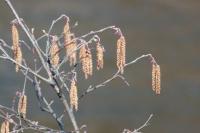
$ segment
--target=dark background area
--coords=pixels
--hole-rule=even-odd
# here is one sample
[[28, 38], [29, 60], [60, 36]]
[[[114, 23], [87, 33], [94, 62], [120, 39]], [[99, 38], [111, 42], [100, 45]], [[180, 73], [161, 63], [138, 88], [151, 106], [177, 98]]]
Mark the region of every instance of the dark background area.
[[[200, 48], [200, 0], [98, 0], [11, 0], [18, 13], [25, 21], [29, 27], [34, 27], [36, 36], [41, 35], [41, 29], [48, 29], [52, 20], [63, 14], [68, 15], [71, 19], [71, 25], [77, 21], [80, 24], [74, 30], [77, 35], [81, 35], [90, 31], [102, 28], [111, 25], [119, 26], [125, 35], [127, 43], [127, 61], [130, 61], [143, 54], [151, 53], [154, 56], [161, 67], [162, 85], [161, 95], [157, 96], [151, 91], [151, 65], [148, 59], [144, 59], [134, 65], [127, 67], [124, 75], [131, 86], [127, 87], [121, 80], [117, 79], [113, 81], [105, 87], [100, 89], [85, 97], [80, 103], [79, 111], [76, 114], [79, 125], [86, 124], [90, 133], [112, 133], [121, 132], [124, 128], [133, 129], [139, 127], [153, 112], [154, 116], [151, 121], [151, 125], [142, 130], [146, 133], [178, 133], [199, 132], [200, 118]], [[0, 104], [11, 106], [13, 95], [23, 87], [24, 77], [20, 74], [15, 74], [14, 65], [4, 61], [0, 60]], [[116, 71], [115, 62], [115, 45], [116, 39], [110, 31], [101, 34], [102, 40], [106, 50], [105, 68], [99, 72], [95, 72], [95, 76], [87, 80], [81, 80], [79, 86], [80, 92], [89, 85], [98, 83], [109, 77]], [[40, 111], [38, 107], [32, 86], [28, 83], [27, 94], [29, 98], [28, 109], [28, 118], [39, 121], [42, 124], [57, 128], [56, 123], [46, 114]], [[3, 0], [0, 0], [0, 37], [9, 43], [11, 42], [10, 23], [14, 18], [13, 14]], [[48, 98], [52, 99], [54, 94], [48, 91]], [[61, 109], [60, 105], [55, 103], [54, 108]], [[25, 35], [22, 31], [22, 39], [26, 39]], [[70, 123], [66, 122], [66, 126], [70, 127]]]

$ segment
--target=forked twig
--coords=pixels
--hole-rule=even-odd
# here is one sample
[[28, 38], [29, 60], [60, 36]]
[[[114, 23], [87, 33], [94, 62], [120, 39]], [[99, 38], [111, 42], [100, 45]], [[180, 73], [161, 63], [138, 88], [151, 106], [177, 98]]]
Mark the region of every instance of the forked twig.
[[150, 121], [153, 116], [153, 114], [151, 114], [144, 124], [138, 128], [132, 131], [131, 131], [128, 129], [124, 129], [122, 133], [141, 133], [140, 130], [147, 126], [148, 126]]
[[[85, 91], [86, 92], [84, 92], [80, 95], [79, 99], [81, 99], [86, 95], [91, 92], [99, 88], [104, 86], [116, 78], [119, 77], [127, 84], [126, 80], [120, 76], [120, 72], [119, 70], [115, 73], [109, 78], [103, 82], [99, 84], [94, 86], [90, 85]], [[136, 59], [125, 64], [125, 68], [126, 67], [137, 62], [142, 59], [148, 57], [150, 57], [152, 61], [153, 56], [150, 54], [145, 54], [147, 55], [143, 55], [137, 58]]]

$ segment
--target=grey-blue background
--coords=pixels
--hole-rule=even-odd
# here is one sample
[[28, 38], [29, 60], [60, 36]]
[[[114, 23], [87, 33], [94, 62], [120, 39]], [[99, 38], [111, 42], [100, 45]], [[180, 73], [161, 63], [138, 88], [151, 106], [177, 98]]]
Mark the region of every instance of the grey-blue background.
[[[35, 27], [36, 36], [41, 35], [41, 29], [48, 29], [51, 21], [60, 15], [64, 13], [70, 17], [72, 24], [78, 21], [79, 25], [75, 30], [78, 36], [95, 29], [99, 29], [109, 25], [115, 25], [121, 27], [127, 41], [127, 61], [130, 61], [139, 56], [146, 53], [152, 53], [156, 58], [161, 67], [162, 75], [162, 90], [160, 96], [156, 96], [151, 90], [151, 66], [147, 58], [127, 68], [125, 76], [131, 85], [129, 88], [117, 78], [107, 86], [96, 91], [86, 97], [81, 101], [79, 110], [76, 114], [79, 124], [87, 124], [89, 133], [113, 133], [122, 131], [125, 128], [133, 129], [139, 127], [148, 117], [152, 112], [154, 116], [149, 127], [146, 127], [143, 131], [147, 133], [178, 133], [199, 132], [200, 116], [200, 46], [200, 0], [98, 0], [11, 0], [19, 15], [25, 20], [29, 27]], [[23, 76], [20, 74], [15, 74], [13, 64], [1, 60], [0, 63], [0, 104], [11, 106], [13, 97], [16, 91], [23, 87]], [[87, 82], [83, 79], [79, 85], [80, 92], [91, 83], [97, 83], [110, 76], [116, 70], [115, 63], [115, 39], [111, 32], [105, 32], [102, 36], [102, 40], [106, 49], [106, 60], [105, 69], [99, 72], [95, 72], [95, 76]], [[31, 87], [27, 87], [29, 100], [28, 117], [34, 120], [39, 120], [42, 124], [57, 128], [56, 123], [49, 116], [38, 109], [36, 102], [35, 94], [30, 84], [27, 84]], [[0, 38], [4, 38], [9, 43], [11, 42], [9, 22], [14, 18], [12, 13], [3, 0], [0, 0]], [[53, 98], [53, 92], [48, 92], [48, 98]], [[60, 105], [56, 103], [55, 108], [61, 109]], [[26, 37], [21, 33], [22, 38], [26, 40]], [[69, 122], [64, 123], [69, 126]], [[49, 88], [44, 87], [44, 90]]]

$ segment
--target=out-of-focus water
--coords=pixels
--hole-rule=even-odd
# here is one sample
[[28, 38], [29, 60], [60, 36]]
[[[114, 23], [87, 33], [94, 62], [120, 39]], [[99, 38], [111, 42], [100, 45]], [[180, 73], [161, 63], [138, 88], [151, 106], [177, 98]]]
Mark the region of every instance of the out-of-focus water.
[[[51, 0], [46, 1], [36, 0], [11, 0], [19, 14], [25, 21], [29, 27], [34, 27], [36, 36], [41, 35], [41, 29], [48, 29], [52, 20], [56, 18], [63, 13], [69, 16], [72, 24], [78, 21], [79, 25], [75, 30], [77, 35], [83, 34], [93, 30], [102, 28], [109, 25], [115, 25], [121, 27], [127, 41], [127, 61], [130, 61], [143, 54], [150, 53], [156, 58], [161, 67], [162, 81], [162, 90], [160, 96], [156, 96], [151, 90], [151, 66], [148, 59], [142, 60], [136, 64], [128, 67], [124, 75], [131, 86], [127, 87], [123, 82], [117, 79], [112, 82], [107, 86], [96, 91], [86, 97], [80, 103], [80, 109], [76, 114], [79, 124], [86, 124], [90, 133], [113, 133], [122, 131], [125, 128], [133, 129], [139, 127], [148, 117], [152, 112], [154, 115], [150, 125], [142, 130], [147, 133], [178, 133], [199, 132], [200, 116], [200, 36], [200, 1], [196, 0], [105, 0], [98, 1], [96, 0]], [[0, 104], [8, 105], [12, 105], [12, 98], [17, 90], [23, 87], [23, 76], [19, 74], [14, 75], [14, 65], [4, 61], [0, 61], [0, 81], [1, 87], [0, 100]], [[85, 87], [92, 83], [98, 83], [107, 77], [111, 76], [116, 69], [115, 64], [115, 43], [115, 39], [111, 32], [105, 32], [102, 36], [102, 40], [106, 49], [106, 54], [105, 69], [96, 73], [92, 80], [90, 79], [88, 83], [84, 80], [79, 84], [80, 92]], [[30, 87], [28, 91], [29, 101], [28, 117], [35, 120], [39, 119], [42, 124], [49, 125], [53, 127], [57, 126], [52, 119], [46, 119], [50, 117], [38, 109], [34, 90]], [[10, 22], [13, 18], [13, 15], [3, 0], [0, 3], [0, 38], [4, 38], [10, 44]], [[55, 108], [60, 108], [60, 105], [55, 105]], [[54, 94], [48, 94], [50, 97]]]

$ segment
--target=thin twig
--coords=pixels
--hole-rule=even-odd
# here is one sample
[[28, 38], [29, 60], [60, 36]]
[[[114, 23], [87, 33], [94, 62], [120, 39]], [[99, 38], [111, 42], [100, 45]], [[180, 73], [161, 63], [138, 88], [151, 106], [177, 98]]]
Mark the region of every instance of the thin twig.
[[[108, 83], [112, 81], [114, 79], [118, 77], [120, 77], [128, 86], [128, 82], [125, 82], [127, 81], [123, 78], [121, 77], [123, 76], [119, 76], [120, 72], [119, 70], [115, 73], [109, 78], [103, 82], [99, 84], [94, 86], [90, 85], [86, 90], [86, 91], [81, 94], [79, 98], [80, 99], [81, 99], [86, 95], [91, 92], [99, 88], [104, 86]], [[126, 67], [137, 62], [142, 59], [147, 57], [151, 57], [152, 59], [152, 55], [150, 54], [145, 54], [147, 55], [143, 55], [137, 58], [136, 59], [125, 64], [125, 68]]]
[[144, 124], [138, 128], [132, 131], [128, 129], [124, 129], [122, 133], [143, 133], [141, 132], [140, 131], [140, 130], [147, 126], [148, 126], [150, 121], [153, 116], [153, 114], [151, 114]]

